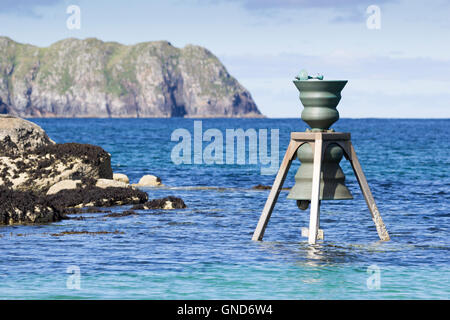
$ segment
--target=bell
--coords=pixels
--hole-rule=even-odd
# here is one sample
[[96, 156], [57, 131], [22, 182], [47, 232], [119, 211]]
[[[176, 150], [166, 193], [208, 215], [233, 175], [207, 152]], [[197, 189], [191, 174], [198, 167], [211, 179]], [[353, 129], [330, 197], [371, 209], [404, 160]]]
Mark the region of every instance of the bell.
[[[321, 167], [320, 194], [319, 200], [335, 200], [354, 199], [345, 184], [345, 176], [339, 164], [343, 156], [343, 149], [338, 145], [334, 143], [327, 146], [325, 151]], [[291, 189], [287, 198], [297, 200], [298, 209], [306, 210], [311, 200], [313, 169], [313, 152], [310, 143], [305, 143], [297, 149], [297, 156], [301, 164], [295, 176], [295, 184]]]

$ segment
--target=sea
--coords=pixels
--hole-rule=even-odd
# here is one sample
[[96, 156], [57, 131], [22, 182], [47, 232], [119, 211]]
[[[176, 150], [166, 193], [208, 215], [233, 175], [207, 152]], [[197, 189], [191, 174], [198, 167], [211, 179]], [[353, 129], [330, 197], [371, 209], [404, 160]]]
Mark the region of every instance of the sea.
[[[333, 127], [336, 131], [349, 132], [391, 240], [381, 242], [350, 165], [345, 159], [340, 162], [354, 200], [321, 201], [320, 225], [325, 237], [312, 246], [301, 235], [301, 228], [309, 226], [309, 211], [300, 211], [293, 200], [287, 199], [288, 190], [281, 191], [262, 242], [254, 242], [251, 238], [270, 190], [254, 190], [255, 185], [272, 185], [277, 170], [263, 170], [271, 165], [277, 169], [288, 145], [291, 131], [305, 131], [306, 125], [299, 119], [172, 119], [29, 119], [45, 130], [56, 143], [75, 142], [99, 145], [111, 154], [113, 172], [126, 174], [134, 184], [146, 173], [161, 177], [163, 187], [142, 188], [152, 199], [174, 196], [182, 198], [188, 208], [171, 210], [136, 210], [136, 215], [106, 218], [105, 213], [78, 214], [85, 218], [38, 225], [0, 227], [0, 299], [450, 299], [450, 142], [448, 136], [450, 119], [340, 119]], [[228, 146], [227, 132], [239, 130], [257, 133], [257, 145], [246, 138], [244, 158], [239, 160], [239, 144]], [[300, 161], [294, 160], [284, 186], [291, 187]], [[122, 212], [132, 206], [111, 207], [112, 212]], [[79, 231], [80, 233], [53, 236], [67, 231]], [[265, 158], [259, 146], [267, 146]]]

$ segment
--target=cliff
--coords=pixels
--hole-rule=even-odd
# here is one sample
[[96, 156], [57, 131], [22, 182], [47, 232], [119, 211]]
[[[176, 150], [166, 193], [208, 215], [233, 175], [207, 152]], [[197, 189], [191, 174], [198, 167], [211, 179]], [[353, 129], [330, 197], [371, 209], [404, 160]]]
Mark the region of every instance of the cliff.
[[113, 42], [105, 42], [92, 38], [83, 40], [67, 39], [57, 42], [46, 48], [18, 43], [6, 37], [0, 37], [0, 113], [29, 117], [258, 117], [262, 116], [248, 91], [233, 78], [217, 58], [206, 49], [198, 46], [188, 45], [180, 49], [165, 41], [146, 42], [128, 46]]

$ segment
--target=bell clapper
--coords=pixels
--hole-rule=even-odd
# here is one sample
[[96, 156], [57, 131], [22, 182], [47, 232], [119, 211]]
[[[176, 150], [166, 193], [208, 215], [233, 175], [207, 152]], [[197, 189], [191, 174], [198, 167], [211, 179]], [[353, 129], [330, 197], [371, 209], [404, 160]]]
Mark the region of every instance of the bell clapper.
[[297, 205], [300, 210], [307, 210], [309, 206], [311, 201], [309, 200], [297, 200]]

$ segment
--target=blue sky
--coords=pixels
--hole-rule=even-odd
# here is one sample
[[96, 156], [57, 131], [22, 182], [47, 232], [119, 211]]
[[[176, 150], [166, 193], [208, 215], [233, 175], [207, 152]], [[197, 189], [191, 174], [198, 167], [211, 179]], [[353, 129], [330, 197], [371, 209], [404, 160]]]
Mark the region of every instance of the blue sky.
[[[7, 36], [16, 41], [44, 46], [67, 37], [85, 38], [96, 37], [105, 41], [115, 41], [127, 44], [156, 40], [167, 40], [179, 48], [189, 43], [204, 46], [220, 58], [227, 68], [251, 93], [260, 110], [269, 117], [299, 117], [302, 108], [292, 80], [303, 67], [311, 73], [323, 73], [326, 79], [349, 79], [338, 109], [342, 117], [450, 118], [450, 1], [437, 0], [419, 1], [387, 0], [212, 0], [166, 0], [162, 1], [122, 0], [0, 0], [0, 35]], [[70, 30], [66, 27], [67, 7], [73, 4], [81, 8], [81, 30]], [[370, 4], [380, 7], [381, 29], [369, 29], [366, 24], [368, 17], [366, 10]]]

